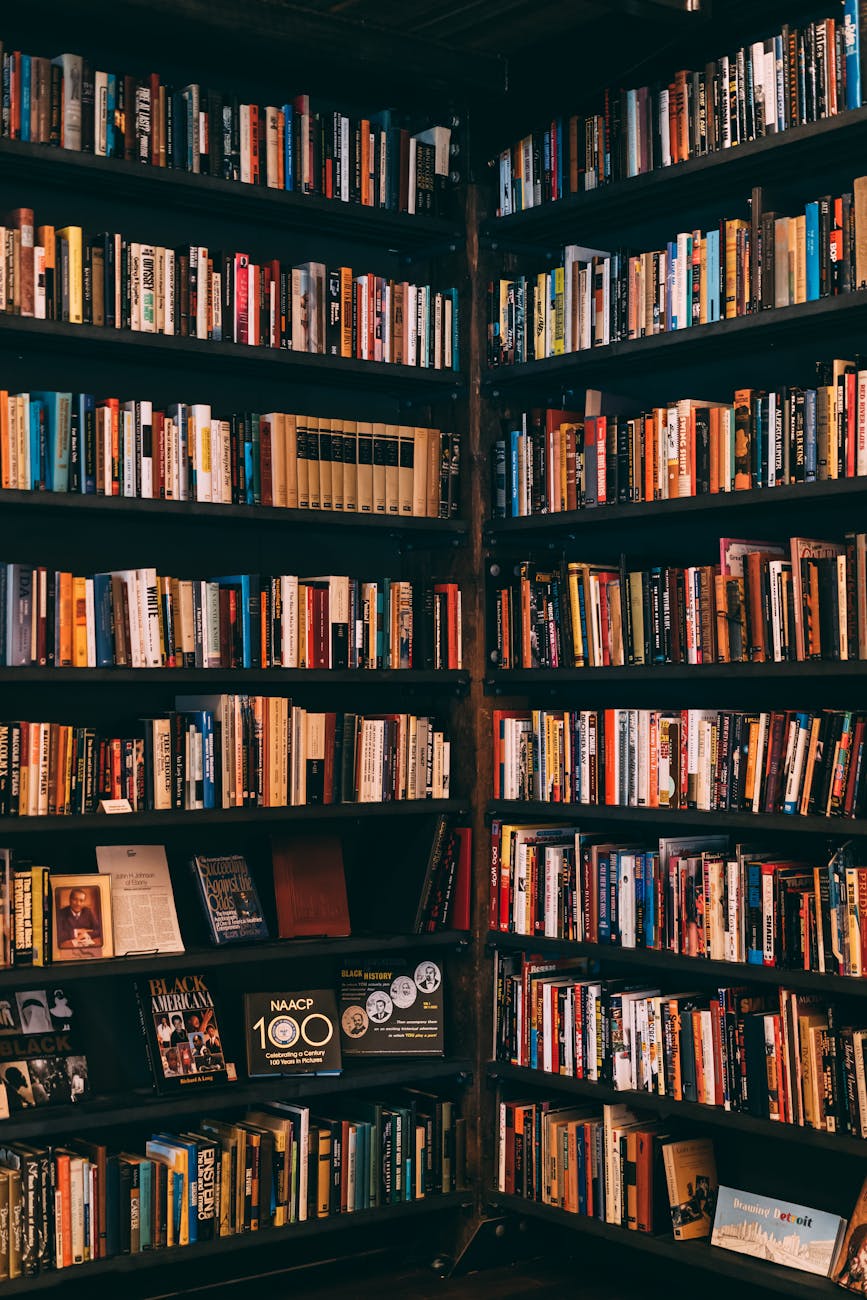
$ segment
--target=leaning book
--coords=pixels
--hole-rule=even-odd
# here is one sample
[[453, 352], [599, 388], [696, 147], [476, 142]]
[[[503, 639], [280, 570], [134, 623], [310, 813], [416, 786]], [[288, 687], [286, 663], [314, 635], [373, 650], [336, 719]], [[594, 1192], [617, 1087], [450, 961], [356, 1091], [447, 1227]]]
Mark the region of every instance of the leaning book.
[[221, 1031], [213, 997], [203, 975], [190, 973], [179, 973], [135, 981], [142, 1028], [155, 1085], [158, 1091], [168, 1093], [187, 1088], [200, 1088], [235, 1080], [234, 1066], [226, 1064]]
[[711, 1244], [729, 1250], [767, 1260], [781, 1266], [825, 1276], [829, 1275], [846, 1228], [846, 1221], [838, 1216], [793, 1203], [721, 1186], [719, 1190]]
[[212, 942], [218, 946], [227, 943], [268, 938], [268, 932], [257, 891], [246, 861], [242, 855], [213, 856], [194, 856], [190, 864], [198, 887]]
[[862, 1296], [867, 1296], [867, 1180], [862, 1187], [848, 1226], [832, 1275], [832, 1280], [842, 1287]]
[[245, 1035], [248, 1073], [250, 1077], [296, 1074], [340, 1074], [342, 1066], [336, 1000], [333, 989], [275, 993], [246, 993], [244, 997]]

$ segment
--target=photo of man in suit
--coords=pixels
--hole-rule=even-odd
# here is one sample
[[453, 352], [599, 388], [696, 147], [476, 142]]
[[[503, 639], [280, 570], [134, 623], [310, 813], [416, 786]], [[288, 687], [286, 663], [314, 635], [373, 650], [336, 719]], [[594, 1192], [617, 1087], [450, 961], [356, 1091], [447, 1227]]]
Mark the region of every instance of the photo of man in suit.
[[103, 945], [101, 919], [88, 904], [88, 891], [80, 887], [73, 887], [70, 891], [68, 904], [57, 909], [57, 942], [60, 948], [91, 947], [99, 947]]

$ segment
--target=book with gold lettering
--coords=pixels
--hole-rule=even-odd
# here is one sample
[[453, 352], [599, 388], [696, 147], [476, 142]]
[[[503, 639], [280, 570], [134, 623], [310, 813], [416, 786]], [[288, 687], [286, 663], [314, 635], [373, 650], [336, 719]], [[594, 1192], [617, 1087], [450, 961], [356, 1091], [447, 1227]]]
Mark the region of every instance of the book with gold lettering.
[[183, 972], [139, 980], [135, 984], [142, 1026], [155, 1085], [159, 1092], [174, 1092], [183, 1088], [219, 1085], [235, 1079], [234, 1065], [227, 1065], [214, 1000], [204, 977], [200, 974]]

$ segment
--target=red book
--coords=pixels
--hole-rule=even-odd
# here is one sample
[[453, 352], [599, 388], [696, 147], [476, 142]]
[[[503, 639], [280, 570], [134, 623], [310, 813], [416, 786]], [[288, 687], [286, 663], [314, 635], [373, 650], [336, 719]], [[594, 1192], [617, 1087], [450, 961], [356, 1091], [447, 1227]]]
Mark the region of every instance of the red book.
[[455, 930], [469, 930], [471, 923], [472, 842], [472, 827], [456, 827], [454, 832], [458, 841], [458, 852], [454, 888], [454, 899], [451, 920], [451, 928]]
[[271, 844], [279, 936], [285, 938], [327, 936], [339, 937], [350, 935], [350, 926], [341, 841], [339, 837], [327, 835], [294, 835], [272, 838]]

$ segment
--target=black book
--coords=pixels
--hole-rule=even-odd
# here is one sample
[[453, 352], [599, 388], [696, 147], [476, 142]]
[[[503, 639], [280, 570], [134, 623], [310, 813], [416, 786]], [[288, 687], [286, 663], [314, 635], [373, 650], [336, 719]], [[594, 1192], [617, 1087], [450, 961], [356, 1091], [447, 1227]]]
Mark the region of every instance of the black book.
[[213, 997], [203, 975], [190, 973], [170, 973], [166, 975], [134, 982], [141, 1024], [155, 1087], [159, 1092], [170, 1093], [189, 1088], [202, 1088], [223, 1084], [234, 1078], [234, 1068], [227, 1067], [221, 1030]]

